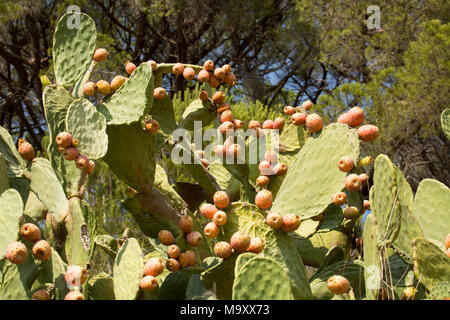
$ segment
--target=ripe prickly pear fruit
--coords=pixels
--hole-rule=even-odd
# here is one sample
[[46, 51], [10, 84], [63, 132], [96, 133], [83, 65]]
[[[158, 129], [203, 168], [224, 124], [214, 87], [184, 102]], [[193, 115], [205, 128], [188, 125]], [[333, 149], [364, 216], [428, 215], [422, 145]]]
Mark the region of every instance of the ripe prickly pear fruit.
[[71, 291], [65, 296], [64, 300], [84, 300], [84, 296], [79, 291], [73, 290], [75, 291]]
[[79, 140], [77, 139], [73, 139], [72, 144], [73, 147], [77, 148], [79, 145]]
[[231, 110], [230, 105], [226, 103], [222, 103], [217, 109], [217, 113], [220, 115], [224, 112], [228, 110]]
[[143, 291], [150, 292], [157, 288], [158, 287], [158, 283], [155, 277], [151, 276], [146, 276], [142, 278], [139, 284], [139, 286]]
[[284, 106], [283, 112], [286, 114], [284, 115], [291, 116], [296, 112], [294, 107], [290, 106], [286, 106], [285, 108]]
[[306, 118], [306, 126], [311, 133], [315, 133], [321, 130], [323, 125], [321, 117], [317, 114], [308, 114]]
[[337, 275], [333, 275], [327, 280], [327, 284], [328, 288], [332, 293], [337, 294], [342, 294], [347, 293], [350, 289], [350, 284], [348, 280], [344, 277]]
[[226, 224], [227, 220], [227, 214], [223, 211], [220, 210], [216, 212], [213, 217], [213, 222], [218, 226], [222, 226]]
[[11, 262], [15, 264], [20, 264], [26, 261], [28, 255], [28, 251], [26, 247], [23, 243], [19, 242], [11, 242], [8, 246], [6, 250], [6, 253], [5, 257]]
[[192, 67], [188, 67], [184, 69], [183, 74], [183, 78], [184, 76], [185, 80], [187, 80], [189, 81], [194, 79], [195, 77], [195, 71]]
[[36, 259], [43, 261], [47, 261], [51, 256], [52, 249], [48, 242], [45, 240], [39, 240], [34, 244], [32, 248], [32, 252]]
[[261, 175], [264, 175], [269, 176], [274, 174], [273, 169], [269, 161], [264, 160], [259, 163], [258, 168]]
[[266, 223], [273, 229], [276, 229], [280, 228], [283, 224], [283, 219], [281, 215], [277, 213], [273, 212], [271, 212], [267, 215], [266, 219]]
[[349, 118], [348, 113], [344, 113], [340, 115], [337, 120], [338, 123], [345, 124], [349, 125], [350, 121], [350, 116]]
[[230, 204], [230, 200], [228, 194], [224, 191], [218, 191], [214, 194], [213, 199], [214, 203], [216, 207], [222, 209], [226, 208]]
[[355, 127], [361, 124], [364, 120], [364, 110], [358, 106], [354, 106], [356, 107], [352, 107], [347, 113], [348, 125], [352, 126], [350, 127]]
[[168, 246], [174, 243], [175, 241], [175, 240], [171, 232], [167, 230], [161, 230], [158, 234], [158, 238], [161, 243]]
[[103, 80], [98, 80], [96, 84], [97, 90], [101, 93], [105, 95], [109, 95], [113, 92], [112, 91], [110, 84], [107, 81]]
[[307, 111], [311, 109], [313, 105], [313, 104], [310, 100], [306, 100], [308, 101], [303, 102], [301, 106], [303, 109]]
[[158, 87], [154, 89], [154, 99], [159, 101], [165, 99], [167, 95], [166, 91], [165, 89], [161, 87]]
[[21, 236], [26, 240], [32, 242], [34, 242], [40, 239], [41, 237], [41, 232], [38, 226], [35, 225], [31, 223], [27, 223], [23, 225], [22, 226], [20, 230]]
[[218, 257], [224, 259], [226, 259], [231, 256], [232, 252], [232, 248], [230, 244], [224, 241], [219, 241], [221, 242], [217, 242], [214, 247], [214, 254]]
[[127, 73], [130, 75], [133, 73], [136, 68], [136, 65], [133, 63], [129, 61], [126, 61], [124, 65]]
[[359, 177], [362, 185], [366, 184], [368, 182], [369, 176], [365, 173], [361, 174], [360, 173]]
[[307, 115], [305, 113], [299, 112], [295, 112], [291, 117], [291, 122], [296, 126], [304, 125], [306, 122]]
[[283, 130], [285, 123], [285, 122], [284, 118], [279, 117], [277, 118], [273, 121], [273, 129], [281, 131]]
[[288, 214], [283, 217], [283, 224], [281, 227], [282, 230], [286, 232], [292, 232], [298, 229], [300, 225], [301, 221], [299, 216], [296, 214]]
[[83, 87], [83, 93], [88, 96], [93, 96], [95, 93], [96, 88], [96, 84], [93, 82], [86, 82], [84, 86]]
[[201, 160], [202, 165], [206, 168], [210, 167], [209, 166], [209, 161], [207, 159], [203, 158]]
[[90, 174], [94, 173], [95, 169], [95, 162], [91, 160], [90, 159], [87, 167], [85, 171], [88, 174]]
[[[226, 110], [221, 113], [221, 119], [220, 117], [221, 123], [228, 122], [233, 122], [233, 114], [231, 110]], [[234, 128], [234, 123], [233, 125], [233, 130]]]
[[227, 155], [236, 159], [241, 155], [243, 151], [241, 146], [238, 144], [233, 144], [227, 148]]
[[181, 63], [175, 63], [172, 68], [172, 72], [176, 75], [180, 75], [183, 74], [184, 69], [184, 65]]
[[208, 71], [212, 71], [214, 68], [214, 64], [212, 60], [208, 60], [204, 62], [203, 66], [204, 70]]
[[217, 88], [220, 84], [220, 80], [216, 78], [213, 74], [211, 74], [209, 79], [208, 84], [211, 88]]
[[358, 128], [358, 134], [360, 139], [365, 142], [370, 142], [375, 140], [379, 135], [379, 128], [373, 125], [367, 124], [368, 125], [364, 125]]
[[107, 59], [108, 55], [108, 51], [104, 48], [99, 48], [94, 51], [93, 59], [97, 62], [101, 62]]
[[194, 251], [190, 250], [186, 250], [185, 253], [187, 255], [188, 259], [188, 266], [194, 266], [196, 263], [196, 256]]
[[244, 125], [243, 121], [238, 119], [234, 119], [236, 120], [233, 120], [234, 128], [235, 130], [242, 129], [243, 129]]
[[360, 212], [359, 212], [358, 208], [357, 208], [353, 206], [348, 206], [350, 207], [345, 208], [343, 212], [344, 217], [348, 219], [354, 219], [359, 217], [360, 216]]
[[276, 176], [282, 176], [286, 174], [287, 172], [287, 165], [283, 163], [278, 163], [273, 169], [274, 172]]
[[152, 60], [150, 60], [147, 62], [151, 67], [153, 72], [157, 69], [157, 65], [156, 61]]
[[231, 247], [232, 247], [235, 252], [237, 252], [241, 253], [247, 251], [250, 245], [250, 238], [248, 234], [246, 232], [242, 231], [236, 231], [232, 236], [230, 240]]
[[71, 134], [67, 132], [60, 132], [56, 137], [56, 142], [58, 146], [62, 148], [66, 148], [72, 145], [72, 141], [73, 141]]
[[230, 64], [226, 64], [222, 66], [222, 68], [226, 74], [228, 74], [232, 73], [232, 69]]
[[250, 239], [250, 244], [248, 248], [247, 247], [247, 252], [258, 254], [264, 250], [265, 246], [265, 242], [262, 238], [256, 237]]
[[89, 166], [89, 158], [87, 156], [83, 155], [79, 155], [76, 159], [76, 165], [80, 170], [87, 171], [87, 170]]
[[188, 233], [186, 236], [186, 240], [189, 245], [193, 247], [197, 247], [201, 245], [203, 240], [203, 238], [199, 231], [195, 231]]
[[64, 150], [62, 154], [62, 155], [65, 160], [72, 161], [77, 159], [79, 155], [79, 152], [77, 148], [73, 147], [69, 147], [65, 149]]
[[265, 189], [264, 189], [260, 191], [259, 191], [255, 197], [255, 204], [261, 209], [265, 210], [271, 207], [273, 200], [272, 194], [269, 190]]
[[204, 101], [208, 100], [209, 97], [207, 92], [205, 91], [201, 91], [199, 95], [199, 99], [202, 101]]
[[272, 163], [276, 163], [278, 158], [278, 153], [271, 149], [265, 152], [264, 157], [265, 161], [266, 161], [272, 164]]
[[236, 85], [237, 81], [236, 76], [232, 73], [226, 73], [224, 78], [224, 82], [229, 86], [233, 86]]
[[213, 219], [214, 214], [219, 210], [213, 205], [208, 203], [205, 203], [200, 206], [199, 210], [202, 215], [208, 219]]
[[213, 151], [216, 156], [221, 159], [226, 155], [226, 147], [223, 145], [216, 145], [215, 147], [214, 145]]
[[111, 88], [113, 91], [117, 91], [124, 83], [127, 79], [126, 77], [120, 75], [116, 75], [111, 81]]
[[446, 249], [450, 248], [450, 234], [448, 234], [445, 240], [445, 245]]
[[218, 92], [215, 92], [212, 98], [212, 99], [215, 104], [219, 104], [219, 105], [225, 102], [225, 93], [221, 91], [216, 91]]
[[189, 259], [187, 254], [185, 253], [181, 253], [178, 259], [181, 268], [184, 268], [188, 266]]
[[220, 228], [213, 222], [209, 222], [205, 227], [204, 229], [204, 233], [207, 238], [216, 238], [220, 232]]
[[351, 171], [354, 167], [354, 162], [352, 158], [348, 156], [343, 156], [345, 157], [341, 157], [338, 162], [338, 167], [340, 171], [347, 172]]
[[169, 257], [177, 260], [181, 253], [180, 249], [177, 245], [173, 244], [168, 247], [168, 255]]
[[155, 276], [155, 277], [162, 273], [164, 270], [165, 265], [163, 259], [159, 257], [154, 257], [149, 259], [146, 263], [144, 267], [144, 274], [148, 276]]
[[150, 134], [156, 134], [158, 131], [160, 127], [158, 121], [157, 121], [153, 119], [150, 119], [146, 121], [145, 126], [146, 131]]
[[49, 292], [46, 290], [39, 290], [35, 292], [34, 292], [32, 296], [32, 300], [50, 300], [51, 298]]
[[197, 77], [199, 81], [203, 83], [207, 83], [210, 79], [210, 74], [209, 72], [205, 70], [201, 70], [198, 75]]
[[262, 175], [260, 176], [256, 179], [256, 184], [261, 187], [266, 187], [268, 186], [270, 182], [270, 178], [268, 176]]
[[234, 130], [234, 124], [230, 121], [224, 121], [219, 127], [220, 132], [225, 135], [227, 134], [231, 134]]
[[263, 129], [273, 129], [274, 124], [273, 120], [267, 119], [269, 120], [265, 120], [263, 123]]
[[28, 161], [32, 161], [35, 157], [35, 152], [33, 146], [24, 139], [22, 138], [20, 138], [18, 142], [18, 151], [21, 157], [26, 160]]
[[341, 206], [346, 203], [347, 199], [345, 192], [339, 192], [335, 194], [333, 198], [333, 204], [337, 206]]
[[193, 227], [193, 220], [190, 216], [186, 215], [182, 216], [181, 216], [179, 220], [179, 224], [180, 230], [184, 233], [188, 233], [192, 231]]
[[225, 71], [221, 68], [216, 68], [213, 73], [215, 77], [219, 80], [224, 80], [225, 76]]
[[248, 129], [262, 128], [261, 127], [261, 126], [259, 122], [255, 120], [250, 120], [248, 124]]
[[347, 176], [345, 180], [345, 188], [351, 191], [358, 191], [361, 187], [361, 181], [358, 175], [356, 174], [351, 174]]
[[72, 288], [74, 286], [81, 286], [84, 284], [88, 277], [88, 270], [80, 266], [74, 265], [70, 265], [65, 274], [65, 280], [68, 287], [68, 288]]
[[418, 290], [414, 287], [408, 287], [403, 290], [403, 291], [400, 298], [402, 300], [414, 300]]

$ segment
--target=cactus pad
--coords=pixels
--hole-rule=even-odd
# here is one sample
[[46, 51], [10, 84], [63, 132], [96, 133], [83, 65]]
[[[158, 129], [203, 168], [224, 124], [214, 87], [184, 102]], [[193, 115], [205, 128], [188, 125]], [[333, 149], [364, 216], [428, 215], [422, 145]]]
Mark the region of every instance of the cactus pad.
[[106, 119], [95, 107], [88, 99], [76, 99], [70, 105], [66, 117], [66, 130], [71, 134], [73, 138], [79, 140], [79, 144], [78, 148], [80, 153], [92, 160], [102, 158], [106, 153], [108, 149], [108, 137], [106, 133]]
[[182, 115], [178, 128], [182, 128], [188, 130], [194, 130], [194, 121], [201, 121], [201, 127], [205, 127], [214, 121], [217, 114], [216, 110], [213, 105], [211, 100], [202, 101], [198, 99], [192, 102], [186, 109]]
[[34, 192], [30, 192], [24, 209], [24, 214], [28, 216], [36, 221], [39, 221], [45, 218], [47, 211], [48, 213], [48, 208], [40, 201]]
[[0, 195], [0, 206], [1, 210], [0, 219], [0, 260], [4, 258], [6, 249], [11, 242], [16, 241], [19, 231], [19, 219], [22, 215], [23, 211], [23, 204], [20, 195], [16, 190], [12, 189], [8, 189]]
[[6, 161], [3, 155], [0, 152], [0, 195], [6, 190], [10, 188], [10, 185], [8, 175], [8, 170]]
[[111, 236], [109, 235], [99, 235], [95, 237], [95, 244], [100, 247], [109, 255], [114, 258], [115, 258], [117, 251], [117, 240]]
[[19, 178], [22, 176], [22, 172], [25, 168], [26, 164], [19, 154], [16, 148], [13, 140], [7, 130], [0, 126], [0, 152], [3, 156], [5, 158], [7, 167], [8, 175], [11, 178], [15, 178], [13, 177]]
[[366, 299], [375, 300], [378, 296], [378, 291], [381, 285], [382, 277], [381, 260], [380, 253], [377, 248], [378, 234], [377, 235], [378, 229], [376, 219], [373, 214], [369, 214], [365, 220], [363, 236], [363, 240], [364, 246], [363, 245], [364, 263], [364, 270], [366, 290]]
[[294, 163], [290, 167], [286, 176], [278, 192], [271, 211], [278, 212], [283, 215], [294, 213], [299, 214], [302, 219], [307, 219], [318, 215], [323, 212], [332, 201], [333, 196], [344, 188], [344, 181], [347, 174], [340, 171], [337, 166], [338, 160], [343, 156], [349, 156], [356, 161], [359, 156], [359, 142], [358, 135], [354, 129], [349, 129], [348, 126], [339, 124], [331, 124], [322, 130], [320, 134], [309, 139], [298, 153]]
[[115, 300], [113, 279], [106, 273], [102, 272], [88, 280], [86, 287], [86, 291], [85, 296], [90, 300]]
[[157, 135], [157, 143], [156, 144], [158, 150], [177, 127], [177, 124], [175, 120], [175, 116], [172, 101], [168, 95], [162, 100], [154, 100], [150, 112], [151, 118], [155, 120], [159, 123], [160, 129]]
[[273, 259], [265, 257], [256, 257], [249, 260], [240, 270], [235, 279], [233, 286], [233, 300], [292, 300], [292, 297], [289, 283], [289, 279], [284, 268]]
[[439, 282], [434, 285], [430, 291], [427, 296], [427, 299], [432, 300], [436, 300], [449, 299], [450, 297], [450, 281], [442, 281], [444, 282]]
[[97, 33], [94, 21], [86, 14], [78, 12], [65, 14], [59, 21], [56, 27], [53, 39], [53, 54], [55, 74], [57, 83], [66, 87], [72, 86], [82, 75], [88, 68], [92, 60], [95, 47]]
[[142, 63], [116, 92], [96, 108], [105, 116], [108, 125], [118, 125], [131, 124], [142, 119], [149, 111], [153, 102], [153, 93], [154, 89], [153, 80], [153, 76], [151, 66], [147, 63]]
[[448, 108], [444, 110], [441, 115], [441, 125], [443, 130], [446, 137], [450, 140], [450, 109]]
[[122, 246], [118, 251], [114, 264], [113, 270], [114, 276], [113, 280], [114, 288], [114, 293], [117, 300], [133, 300], [136, 298], [139, 291], [139, 283], [143, 275], [143, 265], [142, 252], [137, 240], [133, 238], [129, 238], [124, 242]]

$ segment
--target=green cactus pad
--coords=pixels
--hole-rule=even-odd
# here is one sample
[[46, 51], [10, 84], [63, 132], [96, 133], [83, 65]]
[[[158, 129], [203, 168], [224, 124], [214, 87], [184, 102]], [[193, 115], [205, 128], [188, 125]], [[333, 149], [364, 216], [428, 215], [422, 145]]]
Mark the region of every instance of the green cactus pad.
[[342, 224], [343, 220], [343, 215], [342, 208], [333, 204], [330, 204], [324, 212], [323, 211], [324, 216], [319, 228], [316, 232], [328, 232], [336, 229]]
[[201, 273], [201, 279], [203, 283], [206, 288], [213, 291], [219, 300], [230, 300], [232, 297], [232, 289], [235, 276], [235, 265], [238, 255], [233, 253], [230, 257], [224, 260], [219, 258], [211, 258], [211, 263], [218, 263], [209, 267], [208, 269]]
[[39, 221], [45, 218], [47, 211], [48, 213], [48, 208], [40, 201], [34, 192], [30, 192], [24, 209], [24, 214], [36, 221]]
[[109, 235], [99, 235], [95, 237], [95, 244], [101, 248], [109, 255], [114, 258], [115, 258], [117, 251], [117, 240], [113, 237]]
[[[420, 182], [418, 187], [414, 201], [414, 209], [413, 213], [417, 220], [423, 232], [424, 237], [428, 239], [433, 239], [443, 244], [447, 236], [450, 232], [450, 189], [445, 185], [437, 180], [429, 179], [425, 179]], [[445, 249], [443, 245], [441, 249]]]
[[74, 265], [85, 266], [88, 260], [90, 245], [90, 239], [84, 218], [80, 200], [77, 198], [69, 198], [70, 214], [66, 217], [65, 221], [67, 232], [67, 237], [65, 243], [65, 254], [70, 265]]
[[450, 259], [441, 249], [428, 239], [422, 238], [415, 238], [412, 243], [413, 249], [414, 271], [417, 278], [428, 290], [432, 290], [433, 286], [440, 282], [450, 280]]
[[19, 231], [19, 219], [22, 215], [23, 211], [23, 204], [20, 195], [16, 190], [12, 189], [8, 189], [0, 195], [0, 206], [1, 210], [0, 219], [0, 260], [4, 258], [6, 251], [6, 249], [11, 242], [16, 241]]
[[67, 215], [69, 210], [69, 204], [63, 189], [56, 176], [48, 160], [43, 158], [35, 158], [27, 170], [23, 173], [30, 182], [30, 186], [32, 190], [42, 202], [46, 206], [57, 222], [62, 222]]
[[130, 125], [113, 126], [109, 125], [107, 128], [108, 140], [108, 151], [104, 158], [106, 162], [119, 179], [138, 191], [144, 193], [150, 193], [153, 183], [155, 172], [155, 137], [143, 130], [141, 124], [137, 122]]
[[154, 100], [149, 114], [151, 118], [155, 120], [159, 123], [160, 129], [157, 134], [156, 140], [157, 140], [156, 146], [158, 150], [177, 127], [177, 124], [175, 120], [175, 116], [172, 101], [168, 95], [162, 100]]
[[117, 300], [133, 300], [136, 298], [139, 291], [139, 283], [143, 275], [143, 265], [142, 252], [137, 240], [133, 238], [129, 238], [124, 242], [122, 246], [118, 251], [114, 264], [113, 271], [114, 276], [113, 280], [114, 286], [114, 293]]
[[116, 92], [96, 108], [105, 116], [108, 125], [129, 125], [142, 119], [149, 111], [153, 102], [153, 93], [154, 89], [153, 80], [153, 76], [151, 66], [147, 63], [142, 63]]
[[6, 190], [10, 188], [10, 185], [8, 175], [8, 170], [5, 158], [0, 152], [0, 195]]
[[450, 281], [442, 281], [444, 282], [439, 282], [434, 285], [430, 291], [427, 296], [427, 299], [432, 300], [441, 300], [445, 298], [449, 299], [450, 297]]
[[154, 187], [158, 189], [175, 208], [180, 211], [188, 207], [185, 202], [178, 193], [174, 189], [169, 182], [168, 177], [164, 169], [160, 165], [156, 164], [156, 167], [154, 183]]
[[310, 279], [311, 283], [311, 288], [314, 298], [320, 300], [331, 300], [335, 295], [328, 290], [327, 281], [332, 275], [340, 275], [347, 278], [354, 292], [356, 299], [361, 299], [365, 295], [364, 272], [364, 268], [360, 265], [354, 262], [348, 261], [340, 261], [328, 266], [316, 274]]
[[246, 253], [239, 254], [236, 260], [235, 267], [235, 274], [237, 275], [242, 267], [250, 260], [258, 255], [248, 252], [244, 252]]
[[284, 215], [292, 213], [296, 213], [300, 215], [301, 219], [307, 219], [318, 215], [323, 212], [332, 201], [333, 196], [344, 188], [344, 184], [346, 173], [339, 170], [337, 166], [338, 160], [343, 156], [349, 156], [356, 162], [359, 156], [359, 139], [356, 130], [352, 129], [345, 125], [339, 124], [331, 124], [322, 130], [321, 133], [307, 140], [305, 144], [299, 152], [294, 162], [290, 167], [286, 176], [277, 194], [271, 210]]
[[66, 117], [66, 130], [71, 134], [73, 138], [79, 140], [78, 148], [81, 154], [82, 154], [93, 160], [102, 158], [106, 153], [108, 149], [108, 136], [106, 133], [106, 119], [95, 107], [88, 99], [76, 99], [70, 105]]
[[404, 262], [404, 261], [398, 254], [392, 253], [388, 259], [383, 261], [383, 281], [387, 283], [390, 286], [395, 287], [399, 287], [416, 286], [416, 283], [414, 283], [414, 277], [413, 273], [412, 266]]
[[226, 191], [229, 196], [231, 200], [238, 200], [240, 195], [241, 183], [238, 179], [231, 174], [219, 161], [215, 161], [209, 165], [208, 170], [214, 177], [216, 181], [222, 190]]
[[79, 180], [81, 173], [76, 167], [75, 162], [64, 160], [61, 153], [58, 149], [56, 142], [56, 138], [57, 134], [66, 130], [65, 121], [67, 110], [74, 99], [66, 89], [61, 86], [52, 85], [45, 88], [43, 95], [43, 101], [45, 116], [48, 125], [50, 142], [47, 148], [52, 166], [59, 180], [63, 185], [64, 190], [68, 192], [75, 189]]
[[351, 249], [351, 237], [342, 227], [328, 232], [317, 232], [307, 239], [301, 239], [293, 238], [295, 246], [297, 249], [301, 257], [304, 264], [314, 267], [318, 267], [322, 264], [327, 253], [332, 247], [337, 246], [341, 248], [345, 259], [348, 257]]
[[192, 275], [188, 273], [177, 271], [178, 272], [173, 272], [168, 275], [164, 280], [164, 281], [160, 287], [158, 300], [186, 300], [186, 290]]
[[0, 274], [2, 277], [0, 288], [0, 300], [30, 300], [31, 296], [31, 287], [39, 272], [39, 270], [33, 259], [32, 254], [28, 254], [27, 260], [21, 264], [17, 265], [5, 259], [0, 261]]
[[446, 137], [450, 140], [450, 109], [448, 108], [444, 110], [441, 115], [441, 125], [443, 130]]
[[194, 121], [200, 121], [202, 122], [200, 127], [205, 127], [213, 122], [216, 117], [217, 113], [213, 105], [211, 100], [202, 101], [198, 99], [192, 102], [184, 112], [179, 123], [178, 128], [186, 129], [191, 131], [194, 130]]
[[50, 259], [46, 263], [44, 268], [39, 274], [37, 279], [37, 283], [41, 286], [51, 282], [54, 286], [55, 291], [54, 292], [57, 300], [63, 300], [68, 291], [67, 285], [64, 277], [68, 266], [62, 259], [56, 250], [52, 250], [52, 254]]
[[326, 255], [325, 256], [322, 263], [317, 271], [317, 273], [319, 273], [324, 269], [333, 264], [343, 260], [344, 258], [343, 252], [341, 248], [337, 246], [333, 246], [335, 247], [330, 248]]
[[366, 289], [366, 299], [371, 300], [377, 299], [378, 295], [378, 289], [380, 288], [382, 277], [381, 260], [380, 253], [377, 248], [378, 234], [378, 229], [377, 222], [373, 214], [369, 214], [366, 219], [364, 225], [363, 240], [364, 266], [365, 272], [364, 270]]
[[297, 151], [303, 146], [305, 142], [304, 131], [303, 127], [292, 125], [294, 124], [288, 124], [285, 128], [280, 135], [279, 141], [280, 145], [279, 148], [281, 153]]
[[228, 220], [222, 229], [224, 233], [218, 236], [219, 240], [229, 241], [232, 235], [239, 230], [245, 231], [252, 237], [260, 237], [265, 241], [266, 245], [264, 250], [260, 255], [266, 257], [272, 258], [280, 264], [286, 271], [289, 277], [292, 293], [295, 299], [311, 299], [311, 294], [306, 276], [306, 271], [303, 265], [301, 258], [292, 242], [286, 233], [280, 230], [274, 230], [265, 223], [265, 212], [261, 210], [256, 206], [248, 203], [236, 202], [225, 210], [228, 216]]
[[95, 60], [92, 60], [90, 65], [89, 67], [78, 80], [75, 84], [74, 87], [72, 91], [72, 95], [76, 98], [82, 98], [84, 94], [84, 86], [89, 79], [91, 74], [97, 63]]
[[289, 279], [283, 267], [273, 259], [265, 257], [255, 257], [247, 262], [240, 270], [235, 279], [233, 286], [233, 291], [232, 300], [292, 300], [291, 289], [289, 283]]
[[186, 300], [201, 300], [216, 299], [214, 293], [206, 288], [201, 280], [201, 276], [198, 274], [193, 274], [190, 279], [189, 283], [186, 289]]
[[0, 126], [0, 154], [2, 154], [6, 161], [8, 176], [11, 178], [20, 178], [22, 175], [22, 173], [26, 166], [26, 162], [21, 157], [18, 152], [16, 148], [13, 140], [7, 130]]
[[102, 271], [101, 273], [92, 278], [88, 280], [85, 290], [86, 290], [85, 296], [90, 300], [115, 300], [114, 287], [114, 282], [112, 277]]
[[320, 222], [321, 221], [315, 221], [311, 219], [307, 219], [302, 221], [298, 229], [295, 233], [291, 233], [291, 236], [299, 238], [307, 238], [314, 234], [319, 226]]
[[59, 21], [56, 27], [53, 39], [53, 54], [55, 75], [57, 83], [66, 87], [72, 86], [82, 75], [88, 68], [92, 60], [95, 48], [96, 39], [97, 33], [94, 21], [86, 14], [78, 12], [65, 14]]

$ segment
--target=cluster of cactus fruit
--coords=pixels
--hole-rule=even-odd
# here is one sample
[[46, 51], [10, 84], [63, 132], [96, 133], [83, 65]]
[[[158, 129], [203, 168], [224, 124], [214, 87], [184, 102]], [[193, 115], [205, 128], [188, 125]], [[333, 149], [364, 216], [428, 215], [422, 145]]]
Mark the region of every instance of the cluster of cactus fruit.
[[[243, 144], [235, 143], [233, 134], [240, 135], [246, 124], [234, 118], [224, 92], [216, 89], [222, 85], [234, 86], [237, 80], [229, 64], [216, 69], [210, 59], [203, 66], [146, 62], [138, 66], [129, 61], [124, 64], [128, 77], [118, 75], [109, 83], [104, 80], [89, 82], [94, 67], [109, 57], [106, 49], [95, 49], [96, 29], [92, 20], [83, 13], [67, 13], [58, 23], [54, 37], [54, 65], [56, 84], [46, 86], [43, 99], [50, 140], [47, 147], [48, 159], [36, 157], [32, 145], [20, 138], [17, 151], [12, 137], [0, 126], [0, 299], [72, 300], [97, 299], [448, 299], [450, 295], [449, 187], [428, 178], [421, 182], [415, 196], [399, 169], [385, 155], [360, 157], [360, 144], [372, 141], [379, 136], [378, 127], [364, 123], [364, 109], [353, 106], [334, 123], [324, 127], [321, 117], [310, 111], [314, 104], [308, 100], [298, 107], [286, 106], [281, 117], [261, 123], [252, 120], [246, 126], [251, 132]], [[84, 198], [86, 181], [94, 170], [96, 159], [103, 159], [119, 179], [129, 186], [120, 206], [132, 215], [151, 245], [144, 249], [126, 230], [121, 238], [97, 234], [95, 215]], [[202, 195], [193, 200], [179, 191], [155, 158], [159, 150], [172, 151], [181, 146], [195, 161], [181, 166], [196, 180]], [[164, 73], [202, 82], [204, 92], [185, 111], [177, 124], [172, 103], [161, 82]], [[199, 120], [218, 131], [211, 155], [204, 146], [185, 144], [172, 134], [178, 127], [193, 133], [193, 122]], [[113, 273], [90, 274], [89, 267], [94, 250], [101, 250], [114, 260]], [[374, 165], [374, 175], [368, 199], [363, 199], [362, 188], [369, 186], [368, 167]], [[256, 163], [249, 161], [248, 149], [255, 145], [262, 156]], [[80, 29], [69, 29], [67, 22], [75, 14], [80, 15]], [[448, 137], [449, 112], [443, 112], [442, 123]], [[276, 138], [280, 143], [277, 151], [271, 142]], [[225, 156], [242, 162], [223, 162]], [[103, 95], [95, 106], [97, 92]]]

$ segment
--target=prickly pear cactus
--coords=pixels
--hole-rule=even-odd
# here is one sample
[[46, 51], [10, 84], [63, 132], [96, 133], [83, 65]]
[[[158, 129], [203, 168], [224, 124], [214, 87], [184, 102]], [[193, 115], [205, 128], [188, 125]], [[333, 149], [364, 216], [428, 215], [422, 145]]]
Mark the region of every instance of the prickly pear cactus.
[[4, 258], [7, 246], [12, 242], [16, 241], [19, 230], [19, 220], [22, 215], [23, 211], [23, 204], [20, 195], [16, 190], [12, 189], [8, 189], [0, 195], [0, 208], [2, 208], [2, 212], [0, 216], [0, 260]]
[[450, 108], [449, 110], [448, 108], [444, 110], [441, 115], [441, 125], [443, 130], [446, 137], [450, 140]]

